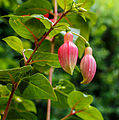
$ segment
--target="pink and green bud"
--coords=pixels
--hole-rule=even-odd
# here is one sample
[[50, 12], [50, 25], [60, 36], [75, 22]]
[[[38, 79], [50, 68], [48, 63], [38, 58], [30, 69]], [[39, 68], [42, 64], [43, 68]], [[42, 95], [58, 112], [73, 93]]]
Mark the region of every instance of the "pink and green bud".
[[[64, 44], [61, 46], [60, 47], [58, 51], [58, 55], [59, 61], [63, 69], [63, 70], [72, 75], [77, 62], [78, 56], [78, 49], [76, 45], [72, 42], [73, 40], [73, 36], [72, 38], [73, 34], [72, 36], [70, 32], [70, 35], [69, 33], [66, 33], [65, 37], [64, 35]], [[69, 36], [71, 35], [71, 37]]]
[[81, 61], [80, 65], [80, 69], [83, 77], [83, 82], [82, 80], [81, 84], [86, 84], [90, 83], [93, 79], [96, 72], [96, 62], [93, 56], [92, 55], [92, 48], [91, 47], [87, 47], [86, 49], [85, 47], [85, 54]]
[[68, 41], [74, 42], [73, 41], [73, 34], [71, 32], [67, 32], [64, 36], [64, 43]]

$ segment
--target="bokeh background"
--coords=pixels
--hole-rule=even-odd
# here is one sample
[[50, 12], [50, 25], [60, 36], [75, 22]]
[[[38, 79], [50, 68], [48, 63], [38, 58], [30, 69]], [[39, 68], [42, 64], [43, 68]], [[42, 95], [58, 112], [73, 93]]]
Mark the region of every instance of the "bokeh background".
[[[90, 42], [91, 46], [93, 49], [93, 54], [96, 60], [97, 64], [97, 70], [96, 75], [93, 81], [93, 82], [88, 85], [80, 85], [80, 82], [82, 79], [81, 75], [77, 72], [75, 70], [73, 77], [65, 73], [61, 70], [60, 71], [56, 69], [55, 69], [53, 77], [53, 81], [55, 84], [58, 80], [63, 78], [70, 79], [70, 81], [76, 85], [77, 89], [89, 94], [93, 95], [94, 98], [93, 105], [99, 109], [103, 115], [104, 119], [105, 120], [119, 120], [119, 1], [117, 0], [94, 0], [96, 1], [94, 6], [92, 7], [92, 11], [96, 12], [97, 17], [97, 21], [96, 25], [92, 26], [91, 25]], [[8, 22], [8, 19], [0, 17], [0, 69], [4, 69], [11, 68], [19, 66], [20, 59], [23, 57], [14, 51], [1, 39], [10, 35], [17, 35], [10, 26]], [[0, 0], [0, 16], [6, 15], [12, 13], [18, 4], [20, 4], [24, 1], [20, 0]], [[40, 100], [36, 101], [34, 101], [38, 112], [37, 115], [39, 119], [40, 120], [45, 120], [46, 110], [46, 101]], [[62, 117], [68, 113], [68, 109], [61, 109], [52, 107], [52, 111], [51, 120], [58, 120]], [[32, 47], [32, 43], [26, 40], [23, 40], [24, 43], [26, 48], [28, 48]], [[60, 73], [64, 73], [62, 77]], [[79, 60], [78, 65], [80, 62]]]

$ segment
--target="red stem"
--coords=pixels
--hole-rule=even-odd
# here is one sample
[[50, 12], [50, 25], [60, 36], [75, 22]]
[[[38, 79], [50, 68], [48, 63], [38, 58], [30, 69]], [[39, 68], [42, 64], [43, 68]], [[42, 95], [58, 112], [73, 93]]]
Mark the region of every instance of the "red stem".
[[[57, 23], [70, 11], [67, 11], [60, 16], [60, 17], [49, 30], [42, 38], [38, 44], [39, 45], [35, 46], [35, 48], [33, 52], [29, 58], [26, 62], [26, 65], [31, 61], [32, 57], [37, 50], [41, 44], [52, 30], [53, 30], [53, 27], [56, 26]], [[4, 115], [2, 119], [2, 120], [6, 120], [6, 119], [10, 105], [14, 94], [16, 89], [17, 89], [18, 83], [13, 84], [14, 87], [13, 88], [10, 95], [7, 105], [5, 110]], [[51, 105], [50, 101], [49, 104]], [[50, 109], [50, 106], [49, 107]], [[49, 118], [49, 120], [50, 120], [50, 119]]]
[[[47, 115], [46, 120], [50, 120], [51, 106], [51, 101], [52, 100], [48, 99], [47, 110]], [[57, 0], [54, 0], [55, 4], [54, 11], [55, 15], [54, 13], [54, 23], [56, 23], [52, 26], [54, 26], [58, 23], [57, 20]], [[52, 83], [52, 78], [53, 72], [53, 68], [51, 66], [49, 74], [49, 79], [51, 85]], [[52, 39], [51, 49], [51, 53], [54, 53], [54, 45], [55, 35]]]
[[57, 25], [57, 23], [70, 11], [66, 11], [66, 12], [61, 15], [61, 16], [54, 24], [49, 30], [42, 38], [38, 44], [38, 46], [36, 46], [33, 52], [30, 57], [27, 61], [27, 64], [31, 61], [32, 57], [37, 50], [41, 44], [49, 34], [53, 29], [53, 27]]
[[18, 83], [15, 83], [12, 88], [12, 89], [8, 102], [5, 110], [4, 115], [2, 119], [2, 120], [6, 120], [9, 108], [14, 94], [16, 89], [18, 85]]

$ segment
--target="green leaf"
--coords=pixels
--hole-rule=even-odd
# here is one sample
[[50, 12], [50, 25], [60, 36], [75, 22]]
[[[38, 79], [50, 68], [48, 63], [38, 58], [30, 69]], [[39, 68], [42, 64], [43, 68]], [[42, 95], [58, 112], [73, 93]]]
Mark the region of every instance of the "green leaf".
[[18, 16], [12, 15], [9, 20], [9, 23], [16, 33], [22, 37], [28, 39], [35, 40], [40, 38], [45, 32], [45, 27], [41, 21], [36, 19], [37, 18], [33, 18], [29, 16]]
[[[24, 99], [18, 96], [17, 97], [16, 95], [14, 99], [16, 104], [15, 105], [17, 109], [17, 110], [22, 111], [26, 112], [24, 111], [28, 111], [32, 112], [37, 113], [37, 111], [34, 103], [30, 100]], [[12, 104], [11, 105], [12, 107]]]
[[0, 97], [4, 96], [2, 97], [7, 96], [11, 93], [10, 92], [7, 87], [8, 86], [2, 85], [0, 83]]
[[84, 39], [78, 38], [75, 43], [78, 48], [78, 54], [79, 58], [81, 58], [84, 52], [85, 48], [85, 41], [83, 40]]
[[45, 14], [48, 12], [46, 11], [51, 11], [52, 9], [52, 7], [49, 1], [47, 0], [29, 0], [27, 1], [22, 4], [16, 9], [15, 14], [20, 15], [26, 15], [30, 14], [30, 15], [35, 13], [36, 14]]
[[95, 0], [75, 0], [77, 4], [78, 2], [79, 4], [82, 3], [84, 3], [80, 6], [83, 8], [87, 10], [90, 10], [91, 6], [95, 3]]
[[57, 0], [59, 6], [66, 11], [70, 10], [72, 8], [73, 0]]
[[76, 115], [80, 117], [85, 120], [104, 120], [101, 114], [95, 107], [90, 106], [86, 109], [85, 109], [78, 113]]
[[25, 49], [24, 53], [26, 58], [28, 58], [28, 60], [31, 55], [33, 51], [32, 49]]
[[69, 24], [65, 23], [61, 22], [63, 23], [58, 23], [49, 34], [50, 39], [51, 38], [63, 31], [69, 30]]
[[[44, 40], [40, 46], [37, 51], [42, 52], [50, 52], [51, 50], [51, 42], [48, 40]], [[47, 47], [46, 48], [46, 46], [47, 46]]]
[[23, 97], [23, 98], [30, 99], [49, 99], [56, 100], [56, 96], [51, 85], [50, 84], [49, 80], [42, 74], [38, 73], [35, 74], [29, 77], [27, 77], [21, 80], [21, 81], [19, 85], [17, 91], [16, 89], [16, 94]]
[[68, 95], [63, 92], [60, 90], [56, 89], [55, 92], [57, 97], [57, 101], [52, 101], [52, 105], [58, 108], [64, 108], [62, 109], [66, 108], [69, 108], [69, 106], [67, 102]]
[[76, 89], [75, 88], [75, 87], [70, 81], [66, 80], [60, 80], [57, 86], [56, 87], [55, 92], [57, 97], [57, 101], [53, 101], [53, 105], [56, 107], [61, 108], [69, 108], [69, 106], [67, 102], [68, 94]]
[[0, 97], [0, 111], [6, 110], [5, 109], [8, 101], [8, 97]]
[[46, 72], [52, 67], [48, 65], [43, 66], [36, 64], [33, 65], [34, 70], [36, 70], [40, 72], [41, 73]]
[[1, 39], [4, 40], [11, 48], [20, 53], [24, 52], [23, 51], [23, 46], [22, 42], [18, 37], [14, 36], [11, 36]]
[[79, 29], [80, 33], [84, 38], [88, 40], [89, 38], [89, 27], [88, 22], [83, 19], [79, 14], [72, 12], [71, 12], [64, 17], [63, 18], [61, 21], [61, 22], [65, 22], [69, 24], [70, 26], [70, 27], [74, 28]]
[[59, 62], [58, 55], [56, 54], [45, 52], [38, 52], [34, 54], [33, 59], [34, 63], [36, 61], [38, 65], [44, 66], [47, 65], [57, 68], [60, 68], [61, 67]]
[[68, 97], [68, 103], [71, 109], [72, 108], [74, 107], [76, 111], [77, 110], [81, 110], [88, 106], [92, 103], [93, 99], [94, 98], [90, 95], [87, 95], [79, 91], [74, 91], [70, 93]]
[[33, 113], [27, 112], [19, 112], [13, 109], [8, 112], [7, 120], [22, 120], [20, 119], [27, 120], [37, 120], [37, 118]]
[[60, 80], [57, 86], [55, 87], [58, 89], [67, 94], [68, 94], [73, 91], [75, 90], [75, 88], [74, 83], [73, 85], [70, 81], [66, 80]]
[[17, 79], [20, 80], [20, 78], [23, 76], [21, 75], [31, 70], [32, 68], [29, 64], [28, 66], [20, 67], [11, 69], [1, 70], [0, 71], [0, 81], [9, 82], [13, 81]]
[[39, 15], [35, 14], [37, 15], [32, 15], [29, 17], [39, 18], [42, 23], [43, 23], [46, 28], [46, 29], [50, 29], [53, 23], [47, 18], [42, 15]]
[[91, 20], [92, 24], [96, 24], [97, 18], [95, 13], [91, 12], [84, 12], [83, 15], [90, 20]]

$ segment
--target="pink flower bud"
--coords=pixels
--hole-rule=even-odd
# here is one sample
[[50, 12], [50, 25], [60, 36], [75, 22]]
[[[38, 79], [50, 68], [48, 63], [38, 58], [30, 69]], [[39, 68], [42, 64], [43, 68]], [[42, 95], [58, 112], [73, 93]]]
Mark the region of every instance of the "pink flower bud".
[[[65, 71], [70, 74], [72, 75], [73, 73], [73, 71], [76, 65], [78, 56], [78, 49], [76, 45], [70, 40], [72, 39], [73, 41], [72, 35], [70, 39], [69, 35], [67, 38], [67, 34], [65, 37], [64, 35], [64, 41], [65, 41], [63, 45], [61, 46], [60, 47], [58, 51], [58, 55], [59, 61], [61, 65], [64, 70]], [[68, 39], [68, 40], [65, 39], [69, 38]]]
[[82, 80], [81, 84], [87, 84], [91, 82], [94, 77], [94, 76], [96, 72], [96, 62], [93, 56], [92, 55], [92, 48], [91, 47], [87, 47], [86, 49], [85, 47], [85, 55], [82, 59], [80, 65], [80, 69], [83, 76], [83, 82]]
[[73, 41], [73, 34], [71, 32], [67, 32], [64, 37], [64, 42], [69, 41]]

